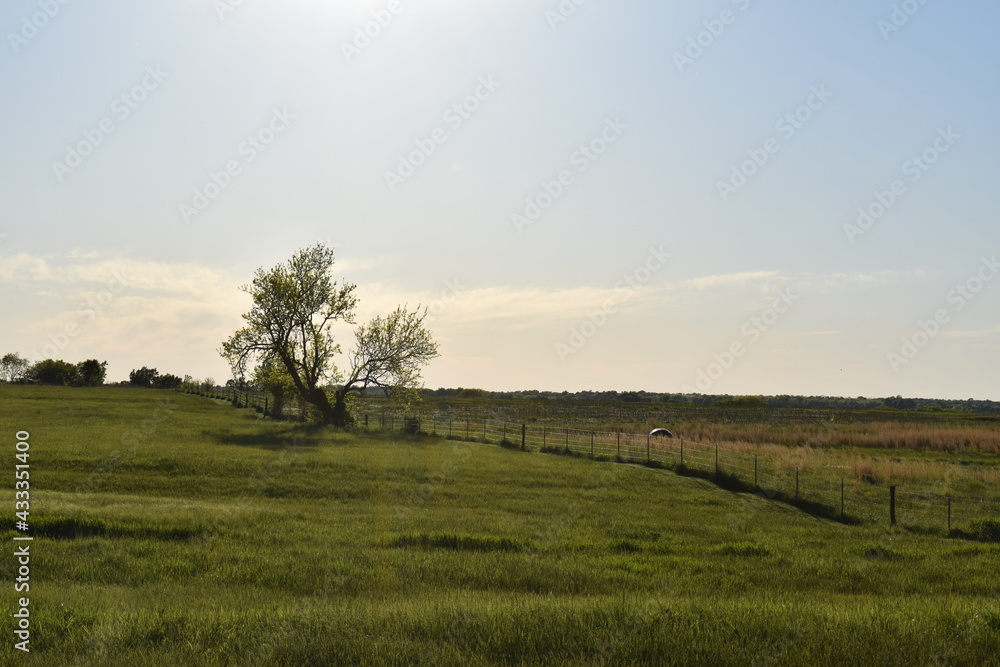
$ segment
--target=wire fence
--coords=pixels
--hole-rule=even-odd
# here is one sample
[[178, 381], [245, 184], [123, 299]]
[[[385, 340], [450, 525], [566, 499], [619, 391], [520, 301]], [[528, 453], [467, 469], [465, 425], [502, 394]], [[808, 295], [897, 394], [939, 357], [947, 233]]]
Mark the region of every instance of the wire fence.
[[[439, 412], [404, 415], [383, 408], [377, 412], [356, 414], [358, 428], [373, 431], [397, 431], [428, 434], [531, 451], [555, 453], [668, 468], [680, 473], [712, 479], [724, 486], [757, 493], [771, 499], [788, 502], [818, 514], [847, 521], [867, 523], [889, 523], [913, 529], [936, 531], [1000, 541], [1000, 501], [905, 489], [880, 484], [855, 476], [847, 477], [820, 470], [791, 466], [766, 455], [672, 437], [633, 432], [588, 430], [545, 424], [517, 422]], [[194, 392], [277, 418], [306, 421], [310, 409], [295, 397], [276, 405], [267, 392], [230, 388], [203, 387]]]
[[794, 504], [814, 513], [851, 522], [870, 523], [889, 523], [912, 529], [935, 531], [1000, 540], [1000, 501], [924, 492], [909, 492], [896, 486], [885, 486], [858, 478], [831, 474], [827, 471], [787, 466], [765, 455], [687, 440], [681, 437], [666, 437], [642, 433], [594, 431], [544, 424], [517, 423], [444, 414], [418, 414], [409, 416], [383, 411], [376, 414], [361, 414], [358, 426], [370, 430], [421, 432], [448, 438], [502, 445], [511, 448], [641, 464], [672, 469], [680, 473], [713, 479], [723, 486], [759, 493], [765, 497]]

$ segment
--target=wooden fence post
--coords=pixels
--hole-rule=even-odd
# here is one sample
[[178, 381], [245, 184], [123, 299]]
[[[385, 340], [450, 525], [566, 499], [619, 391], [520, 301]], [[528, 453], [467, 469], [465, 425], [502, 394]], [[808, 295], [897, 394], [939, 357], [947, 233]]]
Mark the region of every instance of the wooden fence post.
[[543, 436], [542, 449], [544, 450], [546, 447], [546, 436], [547, 430], [545, 425], [543, 425]]
[[521, 447], [522, 451], [526, 451], [526, 424], [522, 423], [521, 436]]
[[890, 522], [892, 526], [896, 525], [895, 503], [896, 497], [896, 486], [892, 484], [889, 488], [890, 492]]

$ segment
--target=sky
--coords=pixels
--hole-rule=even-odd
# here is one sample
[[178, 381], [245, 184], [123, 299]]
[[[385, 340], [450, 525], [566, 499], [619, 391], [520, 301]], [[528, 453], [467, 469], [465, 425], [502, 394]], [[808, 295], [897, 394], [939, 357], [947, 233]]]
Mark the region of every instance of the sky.
[[[9, 0], [0, 7], [0, 86], [5, 96], [0, 127], [0, 353], [17, 352], [30, 359], [106, 360], [112, 382], [141, 366], [223, 382], [231, 375], [218, 350], [251, 305], [240, 286], [301, 248], [321, 242], [336, 248], [335, 278], [357, 284], [359, 322], [392, 311], [398, 304], [423, 305], [441, 354], [424, 371], [425, 386], [568, 391], [588, 390], [1000, 399], [1000, 237], [995, 182], [1000, 151], [1000, 46], [995, 37], [1000, 8], [995, 2], [690, 0], [382, 1], [153, 0], [141, 3]], [[353, 339], [350, 325], [336, 329], [346, 353]]]

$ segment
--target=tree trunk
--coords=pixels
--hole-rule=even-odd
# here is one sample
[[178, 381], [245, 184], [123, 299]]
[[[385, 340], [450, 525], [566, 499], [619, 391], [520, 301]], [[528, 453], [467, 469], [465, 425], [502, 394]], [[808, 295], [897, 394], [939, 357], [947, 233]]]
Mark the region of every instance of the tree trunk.
[[348, 427], [353, 421], [353, 420], [347, 409], [346, 402], [346, 398], [347, 392], [339, 389], [336, 393], [335, 402], [332, 408], [332, 421], [328, 422], [337, 427]]
[[316, 388], [307, 393], [306, 400], [313, 405], [320, 411], [323, 423], [338, 426], [343, 425], [337, 423], [334, 406], [331, 406], [329, 399], [324, 389], [320, 388]]

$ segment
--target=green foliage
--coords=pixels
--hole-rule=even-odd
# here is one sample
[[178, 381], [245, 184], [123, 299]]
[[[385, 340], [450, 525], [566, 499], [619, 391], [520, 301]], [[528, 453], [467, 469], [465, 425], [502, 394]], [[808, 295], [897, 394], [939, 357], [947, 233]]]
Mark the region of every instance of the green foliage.
[[84, 386], [99, 386], [104, 383], [106, 375], [107, 361], [101, 362], [95, 359], [90, 359], [77, 364], [77, 371], [79, 383]]
[[156, 368], [149, 368], [145, 366], [130, 372], [130, 383], [136, 387], [163, 389], [173, 389], [177, 388], [183, 384], [182, 378], [171, 374], [167, 374], [161, 375]]
[[272, 355], [265, 358], [255, 367], [251, 383], [265, 391], [270, 395], [271, 403], [269, 407], [270, 414], [280, 417], [288, 400], [293, 396], [297, 395], [295, 385], [287, 370], [276, 355]]
[[40, 384], [66, 386], [80, 385], [80, 378], [78, 366], [61, 360], [46, 359], [35, 364], [27, 371], [27, 378]]
[[[355, 285], [345, 282], [340, 288], [331, 276], [335, 252], [321, 243], [299, 251], [287, 262], [267, 270], [257, 269], [252, 285], [241, 288], [253, 298], [253, 308], [242, 316], [247, 323], [223, 343], [220, 352], [230, 364], [235, 377], [242, 379], [262, 364], [283, 367], [299, 396], [319, 412], [322, 421], [338, 426], [347, 426], [353, 421], [348, 409], [347, 394], [377, 387], [392, 395], [404, 407], [415, 399], [420, 380], [420, 367], [437, 355], [437, 348], [423, 324], [426, 313], [400, 307], [387, 316], [375, 318], [355, 329], [356, 345], [350, 356], [350, 370], [331, 398], [325, 387], [343, 379], [333, 362], [340, 349], [333, 336], [332, 327], [337, 322], [353, 323], [357, 299], [354, 295]], [[274, 371], [265, 370], [263, 380]]]
[[183, 381], [180, 377], [169, 373], [162, 375], [158, 375], [153, 382], [153, 387], [159, 389], [174, 389], [180, 386]]
[[281, 363], [300, 396], [321, 412], [325, 421], [334, 421], [334, 411], [322, 386], [338, 378], [339, 374], [332, 361], [341, 349], [333, 338], [332, 327], [336, 322], [353, 323], [357, 299], [354, 295], [355, 285], [346, 282], [340, 286], [330, 278], [335, 256], [333, 250], [320, 243], [295, 253], [291, 259], [268, 270], [257, 269], [252, 284], [241, 287], [254, 300], [251, 310], [243, 315], [246, 324], [222, 344], [219, 353], [229, 361], [235, 377], [241, 379], [251, 374], [259, 363]]
[[151, 388], [159, 376], [158, 370], [154, 368], [143, 367], [139, 369], [135, 369], [130, 372], [129, 379], [131, 384], [138, 387]]
[[0, 380], [7, 382], [15, 382], [23, 378], [29, 367], [29, 361], [21, 356], [17, 353], [6, 353], [0, 360]]

